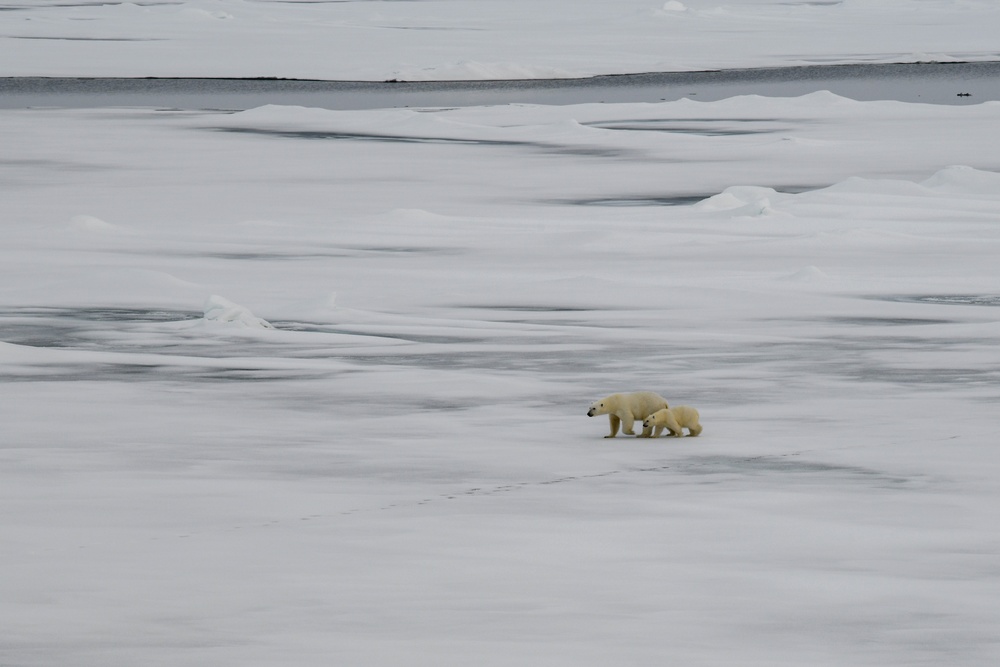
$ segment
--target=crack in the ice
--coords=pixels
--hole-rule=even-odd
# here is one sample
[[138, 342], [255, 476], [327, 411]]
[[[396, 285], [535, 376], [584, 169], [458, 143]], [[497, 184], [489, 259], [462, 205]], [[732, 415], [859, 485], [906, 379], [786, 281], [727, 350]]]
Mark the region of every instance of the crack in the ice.
[[[658, 473], [674, 470], [682, 474], [751, 473], [772, 472], [778, 474], [838, 474], [852, 477], [857, 480], [880, 481], [887, 483], [884, 488], [899, 489], [914, 480], [859, 466], [831, 464], [813, 461], [786, 461], [816, 450], [803, 450], [782, 454], [747, 456], [694, 456], [667, 464], [621, 468], [586, 474], [568, 475], [533, 481], [517, 482], [486, 487], [478, 486], [408, 501], [398, 501], [370, 508], [356, 507], [332, 513], [316, 513], [284, 519], [273, 519], [259, 523], [252, 522], [217, 531], [190, 531], [173, 535], [177, 539], [188, 539], [219, 532], [234, 532], [250, 527], [271, 528], [358, 514], [368, 514], [406, 508], [412, 508], [446, 500], [493, 496], [530, 489], [637, 473]], [[164, 539], [164, 535], [147, 538], [153, 541]], [[77, 548], [83, 549], [95, 545], [78, 545]]]

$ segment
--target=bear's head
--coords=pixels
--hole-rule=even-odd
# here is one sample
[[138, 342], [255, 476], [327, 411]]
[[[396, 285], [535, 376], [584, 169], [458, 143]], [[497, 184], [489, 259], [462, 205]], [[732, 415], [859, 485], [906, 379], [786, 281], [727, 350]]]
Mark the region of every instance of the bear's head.
[[604, 407], [604, 401], [596, 401], [591, 404], [587, 413], [588, 417], [592, 417], [596, 415], [605, 414]]
[[644, 429], [656, 426], [660, 426], [664, 425], [664, 420], [669, 411], [668, 409], [661, 409], [647, 416], [643, 421], [643, 427]]

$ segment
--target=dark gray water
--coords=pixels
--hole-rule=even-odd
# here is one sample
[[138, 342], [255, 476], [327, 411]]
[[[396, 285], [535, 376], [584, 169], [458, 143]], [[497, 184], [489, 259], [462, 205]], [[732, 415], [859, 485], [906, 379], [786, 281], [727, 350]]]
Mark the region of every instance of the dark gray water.
[[796, 96], [822, 90], [858, 100], [893, 100], [945, 104], [971, 104], [1000, 99], [1000, 62], [813, 66], [696, 72], [619, 75], [577, 79], [437, 82], [360, 82], [257, 79], [0, 78], [0, 108], [60, 107], [64, 108], [135, 107], [242, 110], [269, 104], [294, 105], [336, 109], [494, 105], [515, 103], [568, 104], [595, 102], [652, 102], [685, 98], [708, 101], [749, 94], [780, 97]]

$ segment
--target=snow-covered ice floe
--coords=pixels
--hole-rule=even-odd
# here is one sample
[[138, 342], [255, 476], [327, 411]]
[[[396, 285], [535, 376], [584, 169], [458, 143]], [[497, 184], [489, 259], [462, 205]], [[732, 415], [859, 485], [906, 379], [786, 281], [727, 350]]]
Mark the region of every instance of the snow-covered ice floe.
[[692, 1], [624, 0], [481, 0], [474, 2], [424, 0], [420, 2], [185, 0], [162, 2], [119, 2], [7, 0], [4, 6], [4, 58], [0, 64], [0, 76], [271, 77], [377, 81], [394, 80], [519, 79], [576, 77], [632, 72], [701, 70], [821, 64], [997, 60], [1000, 8], [993, 0], [788, 0]]
[[[987, 665], [996, 662], [1000, 604], [999, 482], [1000, 306], [1000, 105], [942, 106], [855, 102], [823, 93], [790, 100], [744, 97], [713, 103], [397, 110], [363, 113], [273, 107], [232, 114], [141, 109], [0, 111], [0, 526], [0, 663], [16, 665], [243, 664], [546, 664]], [[605, 440], [607, 421], [586, 418], [586, 405], [607, 393], [644, 389], [699, 410], [704, 431], [698, 438]], [[202, 7], [234, 16], [184, 18], [234, 26], [263, 3], [220, 3]], [[181, 6], [108, 5], [79, 11], [165, 15]], [[818, 14], [859, 11], [858, 2], [793, 8]], [[692, 0], [670, 20], [691, 21], [712, 8]], [[289, 13], [321, 10], [290, 2]]]
[[203, 307], [205, 322], [224, 324], [248, 328], [270, 329], [274, 327], [265, 320], [257, 317], [246, 307], [232, 302], [218, 295], [211, 295]]

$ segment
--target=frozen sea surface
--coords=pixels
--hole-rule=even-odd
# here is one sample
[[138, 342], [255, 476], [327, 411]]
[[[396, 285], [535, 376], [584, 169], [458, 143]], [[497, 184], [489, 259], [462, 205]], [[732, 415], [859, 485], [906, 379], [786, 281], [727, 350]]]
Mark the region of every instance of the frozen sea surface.
[[[849, 100], [822, 93], [788, 100], [746, 96], [717, 102], [351, 111], [267, 107], [234, 114], [133, 109], [1, 111], [0, 120], [0, 545], [0, 663], [7, 665], [649, 665], [989, 665], [1000, 659], [1000, 454], [997, 449], [1000, 336], [1000, 103], [960, 107]], [[585, 417], [587, 404], [606, 393], [647, 388], [702, 411], [700, 438], [606, 439], [607, 419]]]
[[382, 81], [389, 79], [420, 80], [548, 79], [612, 74], [856, 63], [995, 61], [1000, 59], [1000, 5], [993, 0], [747, 0], [732, 1], [708, 0], [504, 0], [389, 2], [362, 0], [163, 0], [132, 2], [77, 0], [4, 0], [0, 8], [0, 76], [249, 77]]

